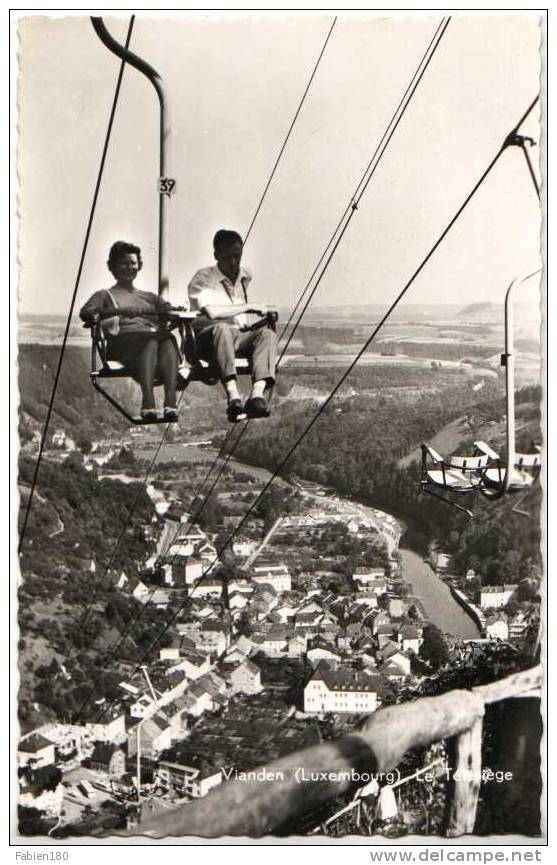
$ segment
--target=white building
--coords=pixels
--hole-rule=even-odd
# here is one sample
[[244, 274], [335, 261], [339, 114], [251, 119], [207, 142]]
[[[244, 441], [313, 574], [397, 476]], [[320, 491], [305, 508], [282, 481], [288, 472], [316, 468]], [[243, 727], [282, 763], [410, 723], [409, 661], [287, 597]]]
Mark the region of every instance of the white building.
[[228, 677], [233, 694], [237, 693], [254, 694], [260, 693], [263, 689], [261, 682], [261, 670], [251, 660], [245, 659], [231, 671]]
[[480, 597], [480, 606], [482, 610], [502, 608], [507, 605], [517, 588], [517, 584], [508, 584], [499, 586], [486, 586], [482, 587]]
[[507, 616], [502, 612], [491, 615], [486, 618], [485, 632], [488, 638], [506, 640], [509, 638], [509, 629]]
[[269, 584], [277, 593], [291, 591], [291, 578], [288, 570], [286, 566], [282, 564], [274, 565], [266, 564], [268, 565], [253, 565], [253, 581], [260, 584]]
[[372, 590], [378, 594], [384, 594], [387, 590], [387, 581], [384, 568], [362, 568], [352, 574], [354, 581], [360, 584], [359, 588], [363, 587], [367, 589]]
[[234, 540], [232, 546], [233, 553], [238, 557], [247, 558], [254, 552], [257, 547], [257, 542], [253, 540]]
[[107, 705], [104, 699], [94, 703], [90, 711], [91, 718], [90, 722], [85, 724], [85, 730], [88, 736], [93, 740], [118, 744], [126, 739], [126, 733], [125, 714], [123, 710], [118, 708], [112, 709]]
[[55, 747], [54, 743], [41, 734], [35, 731], [26, 735], [20, 740], [18, 748], [18, 766], [22, 767], [30, 765], [35, 769], [54, 764], [55, 760]]
[[381, 687], [381, 682], [378, 676], [370, 675], [366, 672], [343, 669], [329, 670], [320, 665], [304, 689], [304, 711], [310, 713], [334, 712], [339, 713], [370, 713], [375, 711], [378, 706], [378, 698]]
[[161, 760], [157, 768], [157, 776], [164, 784], [173, 789], [181, 795], [186, 795], [195, 798], [203, 798], [214, 787], [219, 785], [223, 779], [222, 770], [210, 767], [201, 769], [196, 767]]

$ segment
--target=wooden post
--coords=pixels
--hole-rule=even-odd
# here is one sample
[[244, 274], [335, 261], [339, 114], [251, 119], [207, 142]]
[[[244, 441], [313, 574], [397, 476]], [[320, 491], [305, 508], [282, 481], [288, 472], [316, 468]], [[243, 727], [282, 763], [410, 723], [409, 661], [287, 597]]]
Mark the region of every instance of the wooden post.
[[453, 739], [449, 750], [451, 755], [449, 766], [451, 774], [450, 784], [452, 794], [449, 801], [446, 836], [453, 837], [473, 833], [476, 816], [480, 787], [482, 767], [482, 734], [483, 720], [481, 717], [475, 720], [471, 728]]

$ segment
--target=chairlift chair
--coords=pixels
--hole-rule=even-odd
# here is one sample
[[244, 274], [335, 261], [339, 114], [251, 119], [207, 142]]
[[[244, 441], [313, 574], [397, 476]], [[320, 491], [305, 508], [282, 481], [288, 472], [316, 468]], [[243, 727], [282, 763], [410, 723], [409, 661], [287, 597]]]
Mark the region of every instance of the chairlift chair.
[[472, 519], [473, 512], [442, 494], [438, 491], [457, 497], [465, 497], [475, 494], [478, 490], [489, 461], [489, 457], [483, 453], [453, 455], [446, 458], [442, 456], [429, 445], [422, 443], [422, 471], [420, 484], [423, 491], [464, 512]]
[[[92, 343], [91, 366], [91, 380], [93, 385], [100, 394], [133, 425], [145, 425], [178, 422], [166, 420], [162, 415], [148, 421], [139, 416], [133, 416], [101, 385], [102, 381], [109, 379], [123, 379], [132, 377], [132, 371], [119, 361], [107, 359], [107, 340], [98, 315], [91, 323], [87, 322], [84, 327], [91, 330]], [[220, 378], [217, 368], [199, 357], [196, 333], [194, 322], [201, 314], [174, 310], [167, 314], [167, 325], [169, 330], [176, 329], [180, 337], [180, 354], [188, 363], [181, 366], [178, 373], [178, 390], [185, 390], [190, 383], [197, 381], [207, 385], [214, 385]], [[265, 326], [275, 329], [278, 316], [276, 312], [270, 312], [263, 318], [255, 322], [249, 329], [253, 331]], [[251, 366], [248, 358], [236, 358], [236, 375], [251, 374]], [[162, 383], [155, 379], [155, 387]], [[237, 420], [243, 420], [246, 416], [240, 416]], [[166, 317], [157, 313], [157, 317]]]

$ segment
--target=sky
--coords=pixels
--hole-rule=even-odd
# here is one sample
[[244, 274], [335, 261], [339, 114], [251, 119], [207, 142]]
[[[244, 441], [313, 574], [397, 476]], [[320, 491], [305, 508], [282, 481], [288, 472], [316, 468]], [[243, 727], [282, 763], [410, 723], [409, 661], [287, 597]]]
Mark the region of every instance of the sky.
[[[176, 303], [185, 303], [187, 283], [196, 269], [213, 263], [212, 236], [219, 227], [246, 231], [333, 19], [331, 14], [283, 13], [179, 14], [168, 17], [137, 16], [130, 47], [159, 71], [167, 87], [171, 111], [171, 174], [178, 183], [171, 204], [170, 297]], [[540, 19], [533, 13], [455, 14], [424, 77], [375, 174], [315, 296], [315, 306], [389, 303], [403, 286], [539, 90]], [[245, 250], [244, 263], [253, 270], [252, 299], [281, 306], [293, 304], [304, 287], [439, 22], [440, 14], [340, 14]], [[27, 15], [20, 19], [18, 115], [19, 239], [19, 311], [66, 314], [74, 286], [120, 61], [102, 45], [86, 16], [58, 17]], [[535, 270], [539, 264], [539, 205], [520, 150], [510, 147], [407, 295], [406, 303], [502, 301], [511, 278]], [[94, 291], [112, 284], [105, 264], [110, 243], [119, 238], [140, 244], [145, 262], [136, 286], [156, 292], [157, 247], [158, 105], [153, 88], [140, 73], [128, 66], [125, 73], [76, 308]], [[105, 21], [114, 38], [124, 42], [128, 17], [107, 17]], [[537, 109], [522, 129], [539, 142]], [[516, 300], [536, 299], [537, 284], [531, 281]]]

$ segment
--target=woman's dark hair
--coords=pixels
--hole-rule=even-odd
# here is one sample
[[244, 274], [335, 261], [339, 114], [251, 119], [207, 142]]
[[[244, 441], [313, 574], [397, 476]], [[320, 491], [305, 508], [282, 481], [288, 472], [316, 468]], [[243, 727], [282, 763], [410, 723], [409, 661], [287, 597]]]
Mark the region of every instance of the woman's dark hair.
[[109, 270], [123, 255], [130, 254], [136, 254], [138, 261], [138, 268], [141, 269], [143, 263], [139, 246], [123, 241], [117, 241], [111, 246], [107, 263]]
[[243, 241], [241, 235], [235, 231], [224, 229], [219, 229], [214, 236], [213, 241], [213, 247], [215, 252], [219, 249], [226, 248], [238, 242], [243, 245]]

